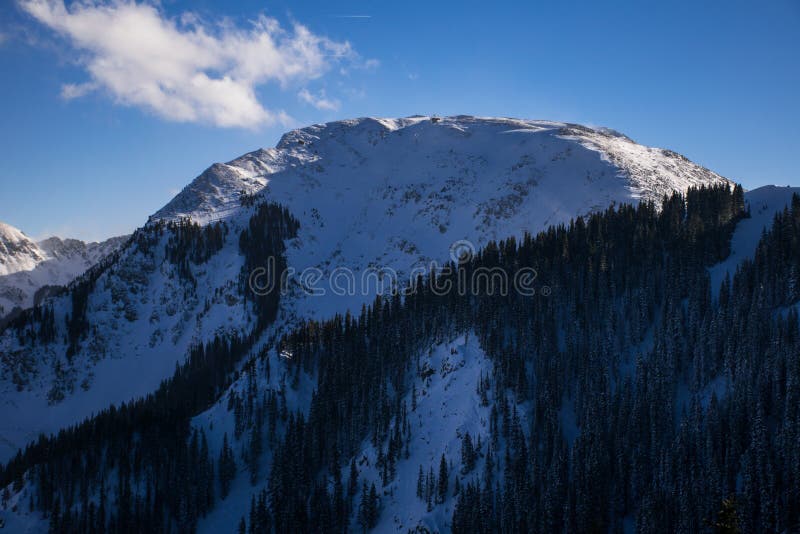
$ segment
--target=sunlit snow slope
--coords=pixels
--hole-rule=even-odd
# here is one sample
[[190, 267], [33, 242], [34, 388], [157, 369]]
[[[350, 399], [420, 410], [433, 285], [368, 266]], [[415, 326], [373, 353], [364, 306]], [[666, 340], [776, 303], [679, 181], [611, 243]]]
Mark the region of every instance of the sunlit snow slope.
[[[671, 151], [642, 146], [614, 131], [553, 122], [459, 116], [450, 118], [360, 119], [317, 125], [286, 133], [275, 148], [255, 151], [231, 162], [212, 166], [154, 216], [171, 219], [187, 216], [202, 221], [236, 218], [240, 191], [261, 192], [265, 198], [286, 206], [301, 222], [300, 237], [289, 253], [289, 264], [298, 271], [312, 266], [326, 272], [343, 266], [360, 271], [372, 265], [398, 269], [400, 281], [419, 263], [447, 260], [450, 245], [463, 238], [480, 247], [491, 240], [533, 232], [618, 203], [647, 199], [659, 203], [664, 194], [725, 179]], [[299, 303], [301, 315], [322, 317], [361, 303], [365, 299], [316, 299]]]

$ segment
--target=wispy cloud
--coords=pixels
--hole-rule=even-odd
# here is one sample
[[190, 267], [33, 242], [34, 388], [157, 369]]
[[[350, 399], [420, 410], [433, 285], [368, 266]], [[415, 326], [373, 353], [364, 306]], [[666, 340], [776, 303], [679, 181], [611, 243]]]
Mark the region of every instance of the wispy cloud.
[[[84, 83], [63, 85], [62, 97], [69, 99], [83, 96], [94, 90], [106, 91], [120, 104], [143, 108], [171, 121], [209, 123], [217, 126], [254, 128], [262, 125], [290, 121], [287, 113], [266, 108], [256, 96], [256, 87], [272, 82], [286, 90], [290, 85], [322, 77], [334, 63], [358, 61], [358, 56], [348, 42], [335, 41], [316, 34], [301, 24], [295, 22], [287, 30], [275, 19], [261, 15], [243, 29], [229, 20], [215, 25], [207, 24], [191, 13], [185, 13], [179, 17], [168, 17], [155, 5], [123, 0], [113, 0], [109, 3], [73, 2], [68, 8], [62, 0], [17, 0], [22, 9], [38, 21], [65, 38], [79, 53], [79, 63], [85, 67], [89, 80]], [[335, 101], [309, 95], [320, 109], [335, 105]]]
[[65, 100], [69, 100], [82, 97], [96, 89], [97, 85], [91, 82], [85, 82], [87, 83], [71, 84], [70, 83], [62, 85], [61, 90], [61, 95]]
[[340, 105], [339, 101], [327, 97], [324, 89], [320, 90], [316, 95], [304, 88], [298, 92], [298, 98], [300, 101], [310, 105], [320, 110], [335, 111], [339, 109]]

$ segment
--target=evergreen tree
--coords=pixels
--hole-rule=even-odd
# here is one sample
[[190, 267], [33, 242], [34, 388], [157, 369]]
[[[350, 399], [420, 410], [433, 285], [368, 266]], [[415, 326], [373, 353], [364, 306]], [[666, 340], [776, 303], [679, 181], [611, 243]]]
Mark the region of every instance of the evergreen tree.
[[225, 499], [229, 493], [232, 482], [236, 474], [236, 465], [233, 452], [229, 444], [227, 432], [223, 437], [223, 442], [218, 463], [218, 469], [220, 485], [220, 494], [222, 499]]
[[477, 457], [470, 434], [467, 432], [462, 439], [461, 456], [462, 468], [461, 472], [465, 474], [470, 472], [474, 469]]
[[440, 461], [439, 470], [437, 492], [437, 502], [441, 503], [445, 501], [447, 497], [449, 484], [448, 467], [447, 462], [443, 453]]
[[717, 515], [717, 519], [710, 524], [714, 532], [718, 534], [737, 534], [741, 532], [739, 525], [739, 520], [737, 512], [735, 499], [731, 497], [723, 500], [722, 505]]

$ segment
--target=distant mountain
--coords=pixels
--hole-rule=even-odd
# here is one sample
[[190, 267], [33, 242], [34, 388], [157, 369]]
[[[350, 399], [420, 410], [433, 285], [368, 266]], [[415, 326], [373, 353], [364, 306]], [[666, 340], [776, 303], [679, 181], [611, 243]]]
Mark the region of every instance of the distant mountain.
[[37, 292], [51, 286], [62, 286], [67, 284], [101, 259], [119, 248], [128, 236], [115, 237], [101, 242], [85, 242], [75, 239], [64, 239], [57, 237], [51, 237], [37, 242], [31, 239], [18, 229], [0, 221], [0, 321], [12, 311], [31, 307], [37, 300]]

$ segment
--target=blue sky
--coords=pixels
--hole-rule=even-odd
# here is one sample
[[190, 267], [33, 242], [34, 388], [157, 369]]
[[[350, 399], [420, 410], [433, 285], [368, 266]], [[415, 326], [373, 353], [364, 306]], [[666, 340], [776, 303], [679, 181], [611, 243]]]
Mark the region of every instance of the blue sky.
[[[796, 166], [800, 145], [800, 4], [794, 0], [759, 2], [412, 2], [367, 2], [161, 1], [157, 7], [139, 3], [124, 20], [120, 3], [84, 5], [82, 15], [106, 14], [109, 18], [75, 15], [80, 9], [67, 1], [67, 17], [59, 16], [60, 0], [12, 0], [0, 5], [0, 219], [37, 238], [54, 233], [94, 240], [133, 230], [212, 162], [229, 160], [258, 147], [271, 146], [291, 127], [349, 117], [466, 114], [551, 119], [612, 127], [645, 144], [670, 148], [750, 188], [766, 184], [800, 184]], [[227, 76], [234, 82], [230, 91], [214, 86], [181, 93], [184, 82], [199, 73], [211, 79]], [[170, 60], [162, 66], [146, 50], [151, 43], [164, 43]], [[258, 47], [266, 35], [280, 45], [274, 58]], [[175, 95], [148, 92], [160, 84], [178, 88]], [[238, 58], [234, 52], [247, 49], [254, 55]], [[129, 21], [153, 22], [141, 30]]]

